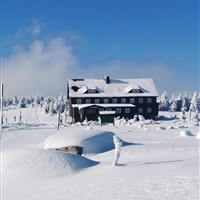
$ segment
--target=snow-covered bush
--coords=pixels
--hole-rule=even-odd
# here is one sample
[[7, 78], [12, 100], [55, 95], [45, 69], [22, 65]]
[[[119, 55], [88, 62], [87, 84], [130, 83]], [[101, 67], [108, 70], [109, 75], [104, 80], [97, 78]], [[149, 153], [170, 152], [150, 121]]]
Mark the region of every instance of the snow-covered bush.
[[140, 121], [145, 121], [145, 117], [144, 119], [143, 115], [138, 115], [139, 122]]
[[114, 135], [113, 136], [113, 141], [115, 146], [114, 155], [114, 160], [113, 165], [117, 165], [118, 160], [119, 160], [121, 149], [122, 143], [119, 138], [118, 136]]
[[182, 137], [193, 136], [191, 132], [188, 130], [181, 130], [180, 133], [180, 137]]
[[143, 124], [139, 123], [138, 123], [137, 127], [140, 128], [144, 127], [143, 126]]

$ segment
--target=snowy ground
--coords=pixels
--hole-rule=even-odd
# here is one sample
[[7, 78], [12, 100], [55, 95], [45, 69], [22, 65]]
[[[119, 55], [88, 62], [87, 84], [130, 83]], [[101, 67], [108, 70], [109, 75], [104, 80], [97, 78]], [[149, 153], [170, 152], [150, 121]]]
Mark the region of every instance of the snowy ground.
[[[98, 126], [93, 126], [92, 131], [110, 131], [118, 135], [122, 140], [134, 144], [122, 147], [118, 166], [113, 166], [114, 150], [106, 151], [102, 153], [89, 154], [83, 155], [86, 157], [48, 150], [44, 150], [44, 144], [46, 139], [53, 135], [60, 133], [72, 134], [78, 131], [83, 132], [91, 130], [86, 126], [61, 126], [60, 130], [56, 130], [57, 117], [45, 115], [43, 111], [39, 108], [22, 109], [22, 124], [18, 124], [20, 109], [6, 111], [5, 114], [8, 123], [4, 125], [3, 132], [3, 138], [1, 142], [2, 154], [2, 200], [33, 200], [37, 199], [42, 200], [91, 200], [95, 199], [102, 200], [114, 200], [118, 199], [123, 200], [170, 200], [174, 199], [179, 200], [199, 200], [199, 140], [195, 138], [200, 126], [187, 122], [179, 122], [176, 120], [165, 120], [154, 122], [148, 121], [142, 124], [137, 122], [124, 125], [118, 123], [114, 128], [112, 125]], [[181, 130], [189, 130], [192, 135], [183, 137], [180, 136]], [[164, 115], [169, 115], [169, 113], [161, 113]], [[14, 122], [14, 116], [16, 116], [16, 122]]]

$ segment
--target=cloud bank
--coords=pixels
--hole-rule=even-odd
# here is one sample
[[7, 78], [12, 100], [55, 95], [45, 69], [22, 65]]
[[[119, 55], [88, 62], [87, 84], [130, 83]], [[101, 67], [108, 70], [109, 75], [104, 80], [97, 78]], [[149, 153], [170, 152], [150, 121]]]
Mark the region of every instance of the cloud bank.
[[35, 41], [31, 44], [27, 50], [22, 49], [20, 50], [18, 49], [14, 54], [7, 58], [3, 60], [3, 82], [5, 86], [5, 94], [9, 96], [20, 95], [20, 96], [27, 95], [27, 96], [32, 95], [40, 94], [45, 95], [54, 95], [66, 92], [66, 83], [68, 72], [77, 67], [77, 62], [75, 58], [72, 54], [72, 47], [66, 46], [62, 38], [54, 38], [49, 41], [45, 43], [41, 41]]

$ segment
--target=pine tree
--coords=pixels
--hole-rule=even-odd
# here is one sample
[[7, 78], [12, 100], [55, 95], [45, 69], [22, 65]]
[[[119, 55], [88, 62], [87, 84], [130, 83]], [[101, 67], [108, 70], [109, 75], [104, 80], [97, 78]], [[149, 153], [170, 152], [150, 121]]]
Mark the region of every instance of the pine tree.
[[182, 102], [182, 106], [181, 110], [189, 111], [190, 105], [190, 99], [187, 95], [186, 93], [185, 96], [183, 98]]
[[172, 103], [170, 107], [170, 111], [172, 112], [176, 112], [177, 110], [178, 105], [177, 107], [177, 102], [176, 97], [172, 102]]
[[23, 96], [19, 101], [19, 107], [22, 108], [26, 108], [26, 100]]
[[176, 99], [177, 101], [177, 111], [181, 111], [183, 99], [182, 98], [181, 92]]
[[168, 96], [166, 91], [164, 91], [160, 97], [159, 106], [159, 110], [162, 111], [169, 111], [170, 105]]
[[195, 91], [191, 100], [190, 109], [188, 110], [195, 112], [200, 112], [200, 99], [198, 97], [198, 93], [196, 92]]

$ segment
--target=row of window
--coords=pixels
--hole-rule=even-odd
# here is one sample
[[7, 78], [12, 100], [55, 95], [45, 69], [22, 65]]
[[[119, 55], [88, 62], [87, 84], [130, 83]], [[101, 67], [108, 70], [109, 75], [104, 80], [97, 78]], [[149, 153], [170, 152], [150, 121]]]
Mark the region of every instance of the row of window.
[[[130, 98], [129, 101], [130, 102], [128, 102], [126, 98], [121, 98], [121, 102], [120, 103], [133, 103], [131, 104], [135, 103], [135, 98]], [[110, 101], [113, 103], [118, 103], [118, 99], [116, 98], [114, 98]], [[109, 99], [108, 98], [104, 98], [106, 99], [103, 99], [103, 103], [105, 103], [105, 104], [109, 103]], [[144, 102], [144, 98], [138, 98], [138, 103], [142, 103]], [[76, 103], [78, 104], [82, 104], [82, 99], [76, 99]], [[100, 103], [100, 99], [96, 99], [98, 98], [94, 99], [94, 103], [98, 104]], [[86, 104], [90, 104], [91, 103], [91, 99], [87, 99], [85, 100]], [[148, 97], [150, 98], [147, 98], [147, 103], [152, 103], [152, 98]]]
[[[122, 108], [116, 108], [115, 112], [116, 110], [116, 114], [118, 114], [122, 113]], [[138, 112], [139, 114], [143, 114], [144, 112], [144, 108], [138, 108]], [[129, 108], [125, 108], [124, 112], [127, 114], [130, 113], [131, 109]], [[147, 108], [146, 112], [148, 113], [152, 113], [152, 108]]]
[[[87, 108], [87, 113], [90, 114], [95, 114], [96, 113], [96, 109], [89, 108], [88, 110]], [[116, 108], [115, 112], [117, 113], [115, 114], [121, 114], [123, 110], [121, 109], [123, 108]], [[129, 108], [125, 108], [124, 111], [127, 115], [128, 114], [131, 112], [131, 109]], [[139, 114], [143, 114], [144, 113], [144, 109], [142, 108], [138, 108], [138, 112]], [[152, 113], [152, 108], [147, 108], [146, 112], [148, 113]], [[110, 108], [108, 108], [107, 111], [112, 111], [112, 109]], [[100, 111], [102, 111], [105, 109], [100, 109]]]

